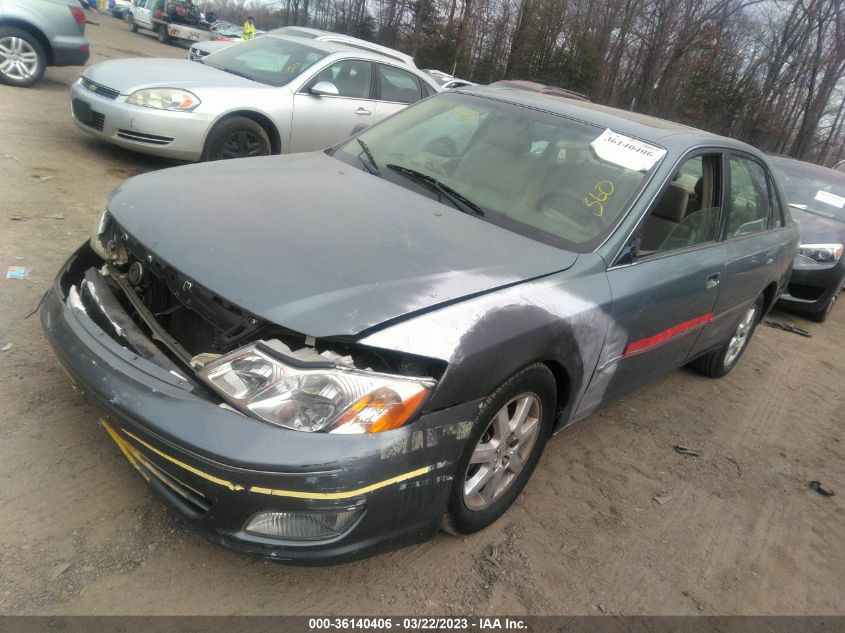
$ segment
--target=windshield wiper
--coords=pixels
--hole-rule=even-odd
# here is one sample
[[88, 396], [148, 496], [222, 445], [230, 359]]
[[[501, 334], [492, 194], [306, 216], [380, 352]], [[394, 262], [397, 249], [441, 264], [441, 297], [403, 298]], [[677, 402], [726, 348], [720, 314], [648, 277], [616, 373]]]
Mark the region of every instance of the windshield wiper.
[[[361, 160], [368, 172], [373, 175], [381, 176], [381, 172], [369, 147], [361, 138], [356, 138], [356, 140], [362, 149], [362, 151], [366, 156], [369, 162], [369, 164], [362, 159]], [[360, 160], [360, 154], [358, 156]]]
[[449, 200], [457, 208], [461, 211], [468, 214], [478, 216], [483, 216], [484, 212], [481, 207], [467, 198], [462, 194], [428, 174], [406, 167], [394, 164], [386, 164], [387, 168], [404, 175], [414, 180], [425, 184], [430, 188]]

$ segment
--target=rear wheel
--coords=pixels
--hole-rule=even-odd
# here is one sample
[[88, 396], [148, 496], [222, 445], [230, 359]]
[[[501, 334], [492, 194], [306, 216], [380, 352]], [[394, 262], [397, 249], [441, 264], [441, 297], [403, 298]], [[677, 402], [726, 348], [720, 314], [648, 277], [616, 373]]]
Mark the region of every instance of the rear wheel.
[[501, 516], [510, 506], [525, 486], [539, 460], [551, 431], [556, 405], [556, 384], [553, 376], [547, 367], [538, 363], [521, 370], [498, 388], [483, 404], [458, 465], [450, 494], [447, 511], [442, 520], [442, 529], [453, 534], [467, 534], [483, 529]]
[[699, 358], [691, 363], [692, 367], [709, 377], [717, 378], [727, 375], [737, 363], [744, 352], [755, 330], [762, 311], [762, 300], [758, 299], [742, 316], [731, 337], [722, 347]]
[[166, 44], [170, 43], [170, 38], [166, 23], [160, 23], [158, 30], [158, 38], [159, 42]]
[[834, 293], [828, 301], [823, 309], [815, 313], [810, 314], [809, 317], [812, 320], [816, 322], [821, 323], [825, 322], [831, 313], [837, 299], [838, 293]]
[[29, 87], [41, 80], [45, 72], [47, 57], [43, 47], [37, 39], [30, 33], [18, 28], [6, 26], [0, 26], [0, 82], [17, 87]]
[[233, 116], [219, 123], [210, 133], [203, 159], [208, 160], [214, 160], [251, 157], [269, 155], [271, 151], [271, 144], [268, 134], [261, 125], [251, 119], [241, 116]]

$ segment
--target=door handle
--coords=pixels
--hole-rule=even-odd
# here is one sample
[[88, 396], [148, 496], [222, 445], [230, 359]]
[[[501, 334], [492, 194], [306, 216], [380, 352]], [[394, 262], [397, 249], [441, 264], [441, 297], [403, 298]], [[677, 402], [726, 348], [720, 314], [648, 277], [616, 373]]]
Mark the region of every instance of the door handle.
[[715, 273], [707, 277], [706, 284], [706, 289], [710, 289], [716, 287], [720, 282], [720, 273]]
[[355, 110], [355, 114], [360, 115], [372, 115], [371, 111], [363, 107], [359, 107]]

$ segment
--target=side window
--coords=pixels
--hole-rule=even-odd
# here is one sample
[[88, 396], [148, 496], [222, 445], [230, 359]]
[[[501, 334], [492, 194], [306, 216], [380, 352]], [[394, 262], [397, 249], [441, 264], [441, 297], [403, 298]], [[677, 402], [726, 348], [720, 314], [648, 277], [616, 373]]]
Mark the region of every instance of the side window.
[[427, 97], [432, 96], [436, 93], [435, 89], [423, 81], [419, 81], [422, 86], [423, 94], [423, 98]]
[[645, 255], [689, 247], [717, 240], [721, 209], [721, 156], [717, 154], [697, 156], [686, 161], [649, 211], [640, 229], [640, 255]]
[[769, 218], [772, 213], [771, 193], [764, 168], [758, 163], [752, 160], [737, 156], [732, 156], [730, 162], [731, 189], [729, 198], [730, 202], [727, 224], [727, 238], [737, 237], [767, 230]]
[[408, 72], [388, 66], [378, 64], [379, 79], [381, 92], [380, 99], [386, 101], [404, 103], [413, 103], [421, 99], [420, 83], [414, 75]]
[[357, 60], [342, 60], [327, 67], [318, 73], [306, 86], [304, 91], [308, 92], [317, 82], [324, 81], [332, 83], [338, 90], [339, 96], [362, 99], [370, 99], [372, 76], [372, 62]]

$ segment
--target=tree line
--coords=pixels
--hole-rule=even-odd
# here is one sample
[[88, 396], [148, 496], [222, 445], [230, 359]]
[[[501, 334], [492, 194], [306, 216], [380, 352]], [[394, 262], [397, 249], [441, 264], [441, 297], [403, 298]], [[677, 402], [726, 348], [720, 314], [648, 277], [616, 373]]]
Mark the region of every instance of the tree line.
[[505, 78], [527, 79], [578, 91], [597, 102], [665, 118], [743, 140], [764, 150], [829, 165], [845, 159], [845, 0], [211, 0], [218, 15], [241, 23], [247, 15], [254, 15], [259, 28], [300, 25], [347, 33], [412, 53], [419, 67], [438, 69], [482, 84]]

